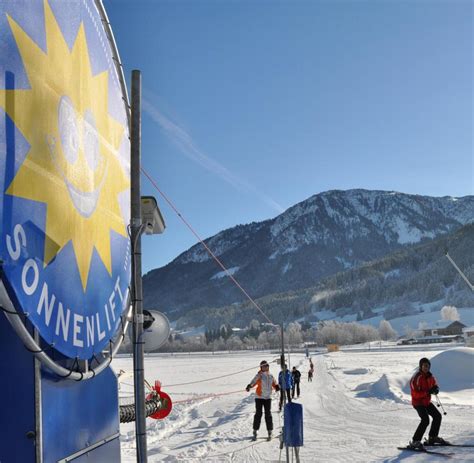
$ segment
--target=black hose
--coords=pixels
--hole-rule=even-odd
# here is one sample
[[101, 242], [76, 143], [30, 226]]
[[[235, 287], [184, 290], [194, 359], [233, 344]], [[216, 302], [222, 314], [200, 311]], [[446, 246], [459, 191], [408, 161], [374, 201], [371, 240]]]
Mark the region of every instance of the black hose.
[[[127, 423], [135, 421], [135, 406], [132, 402], [132, 404], [120, 405], [120, 423]], [[162, 403], [159, 397], [154, 397], [145, 401], [145, 413], [146, 417], [150, 416], [157, 412], [161, 407]]]

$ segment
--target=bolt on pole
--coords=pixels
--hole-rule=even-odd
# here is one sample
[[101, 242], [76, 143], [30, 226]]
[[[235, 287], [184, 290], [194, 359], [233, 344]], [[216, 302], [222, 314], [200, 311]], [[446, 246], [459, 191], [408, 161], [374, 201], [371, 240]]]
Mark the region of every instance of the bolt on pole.
[[143, 329], [143, 305], [141, 263], [141, 233], [142, 229], [141, 210], [141, 191], [140, 178], [141, 156], [141, 72], [133, 69], [132, 74], [131, 109], [131, 240], [133, 257], [132, 262], [133, 345], [135, 412], [136, 449], [138, 463], [147, 463], [147, 455], [146, 426], [144, 376], [144, 343], [142, 339]]

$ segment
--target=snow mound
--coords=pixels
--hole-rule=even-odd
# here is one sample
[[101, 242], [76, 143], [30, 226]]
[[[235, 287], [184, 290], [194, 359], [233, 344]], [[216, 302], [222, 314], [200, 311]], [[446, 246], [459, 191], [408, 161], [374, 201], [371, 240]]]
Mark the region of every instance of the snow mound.
[[345, 370], [344, 373], [346, 374], [355, 375], [366, 374], [370, 371], [368, 369], [364, 368], [355, 368], [357, 369]]
[[213, 417], [217, 417], [216, 418], [224, 416], [226, 413], [221, 409], [217, 409], [213, 415]]
[[430, 360], [431, 364], [431, 370], [435, 376], [442, 391], [450, 392], [474, 388], [474, 348], [464, 347], [461, 347], [441, 352]]
[[209, 423], [208, 422], [204, 420], [200, 420], [197, 426], [197, 428], [207, 428], [209, 427]]
[[397, 402], [401, 402], [400, 398], [398, 397], [392, 391], [387, 377], [384, 373], [377, 382], [371, 383], [367, 383], [361, 384], [353, 390], [358, 391], [357, 397], [368, 398], [376, 398], [382, 400], [392, 400]]
[[[439, 385], [441, 392], [455, 392], [468, 390], [474, 388], [474, 348], [464, 347], [459, 347], [448, 350], [442, 352], [429, 359], [431, 363], [431, 371], [435, 377]], [[398, 383], [401, 389], [405, 394], [410, 395], [410, 388], [409, 383], [413, 374], [419, 370], [417, 366], [410, 375], [398, 378]]]

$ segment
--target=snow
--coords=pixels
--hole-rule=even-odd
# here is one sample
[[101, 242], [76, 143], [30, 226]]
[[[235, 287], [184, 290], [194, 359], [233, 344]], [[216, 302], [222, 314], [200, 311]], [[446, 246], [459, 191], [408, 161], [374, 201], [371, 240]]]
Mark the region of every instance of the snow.
[[[300, 450], [301, 462], [423, 462], [434, 461], [431, 455], [409, 453], [395, 448], [407, 444], [419, 422], [418, 416], [411, 406], [407, 384], [421, 357], [430, 357], [433, 374], [437, 377], [441, 391], [439, 396], [447, 413], [443, 418], [440, 435], [455, 442], [474, 444], [474, 348], [450, 348], [440, 345], [422, 346], [396, 346], [392, 343], [380, 343], [379, 349], [356, 346], [332, 353], [311, 352], [316, 372], [312, 383], [306, 382], [308, 361], [302, 353], [291, 353], [289, 360], [290, 367], [296, 365], [302, 373], [302, 394], [299, 400], [304, 409], [304, 445]], [[231, 353], [163, 354], [145, 357], [145, 377], [151, 384], [156, 379], [163, 381], [162, 389], [173, 398], [173, 411], [164, 421], [147, 419], [148, 461], [226, 462], [285, 461], [285, 451], [280, 453], [278, 440], [250, 442], [254, 409], [254, 395], [243, 390], [257, 370], [262, 359], [272, 362], [278, 357], [278, 353], [252, 351]], [[120, 425], [122, 461], [127, 463], [136, 461], [134, 423]], [[453, 448], [455, 462], [474, 462], [474, 448]], [[113, 361], [114, 370], [133, 371], [132, 358], [120, 357]], [[276, 393], [272, 404], [275, 435], [281, 431], [282, 418], [277, 411], [277, 398]], [[122, 382], [120, 394], [123, 398], [131, 395], [131, 378], [130, 383]], [[277, 374], [278, 366], [271, 362], [271, 373]], [[266, 435], [263, 419], [259, 434]]]
[[240, 268], [241, 267], [238, 266], [234, 267], [227, 269], [227, 273], [226, 271], [222, 271], [215, 274], [210, 278], [210, 280], [219, 279], [227, 277], [230, 273], [230, 275], [234, 275]]
[[289, 270], [292, 268], [291, 262], [290, 264], [288, 261], [282, 269], [281, 273], [284, 274]]
[[415, 228], [406, 221], [402, 220], [399, 216], [394, 220], [395, 224], [394, 230], [398, 235], [398, 243], [403, 244], [407, 244], [418, 243], [422, 238], [426, 237], [433, 238], [436, 234], [433, 232], [423, 232], [419, 229]]
[[[317, 316], [319, 320], [323, 321], [335, 319], [335, 314], [333, 311], [329, 310], [322, 310], [320, 311], [314, 312], [314, 316], [315, 314]], [[311, 302], [317, 302], [317, 300], [314, 300], [314, 297]], [[339, 316], [336, 320], [340, 320]]]
[[339, 263], [343, 265], [344, 269], [347, 269], [352, 267], [352, 264], [342, 257], [335, 257], [335, 258]]
[[400, 270], [401, 269], [394, 269], [390, 271], [385, 273], [384, 275], [384, 279], [386, 279], [394, 277], [399, 277], [401, 273]]
[[183, 330], [175, 330], [177, 334], [181, 336], [186, 338], [198, 336], [204, 334], [206, 329], [204, 325], [200, 325], [200, 326], [192, 328], [193, 329]]
[[[444, 391], [457, 391], [474, 389], [474, 360], [472, 348], [465, 347], [443, 352], [431, 359], [432, 367], [437, 372], [440, 377], [444, 378], [441, 382]], [[471, 398], [474, 403], [474, 397]]]

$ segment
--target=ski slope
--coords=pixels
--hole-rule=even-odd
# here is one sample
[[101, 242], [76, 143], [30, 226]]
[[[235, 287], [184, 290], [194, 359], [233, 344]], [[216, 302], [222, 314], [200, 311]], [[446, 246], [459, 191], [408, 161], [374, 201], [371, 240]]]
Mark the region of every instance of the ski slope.
[[[304, 445], [300, 450], [300, 459], [304, 462], [422, 462], [448, 459], [438, 456], [401, 451], [395, 447], [407, 444], [420, 420], [411, 405], [407, 384], [420, 357], [426, 356], [432, 360], [432, 370], [441, 386], [440, 398], [447, 413], [443, 418], [440, 435], [454, 442], [474, 444], [474, 349], [437, 347], [430, 346], [424, 351], [406, 348], [348, 350], [334, 353], [311, 353], [315, 368], [313, 382], [307, 383], [308, 360], [301, 354], [290, 354], [290, 366], [296, 365], [302, 373], [301, 396], [298, 402], [303, 405], [304, 421]], [[150, 383], [159, 378], [163, 384], [162, 389], [171, 396], [174, 404], [172, 412], [166, 419], [159, 421], [147, 419], [148, 458], [150, 462], [163, 461], [173, 462], [184, 461], [228, 462], [286, 461], [285, 450], [280, 451], [278, 440], [250, 442], [254, 409], [254, 394], [245, 392], [245, 386], [257, 371], [260, 360], [272, 361], [279, 355], [266, 352], [240, 352], [234, 353], [148, 356], [145, 361], [145, 376]], [[136, 462], [134, 424], [121, 425], [122, 462]], [[474, 448], [436, 448], [443, 453], [454, 452], [453, 461], [474, 461]], [[278, 412], [278, 397], [275, 393], [272, 405], [275, 435], [281, 430], [282, 416]], [[113, 363], [114, 369], [132, 371], [132, 358], [117, 358]], [[121, 397], [130, 396], [132, 379], [121, 383]], [[272, 362], [270, 372], [277, 376], [279, 367]], [[264, 419], [258, 436], [266, 436]]]

